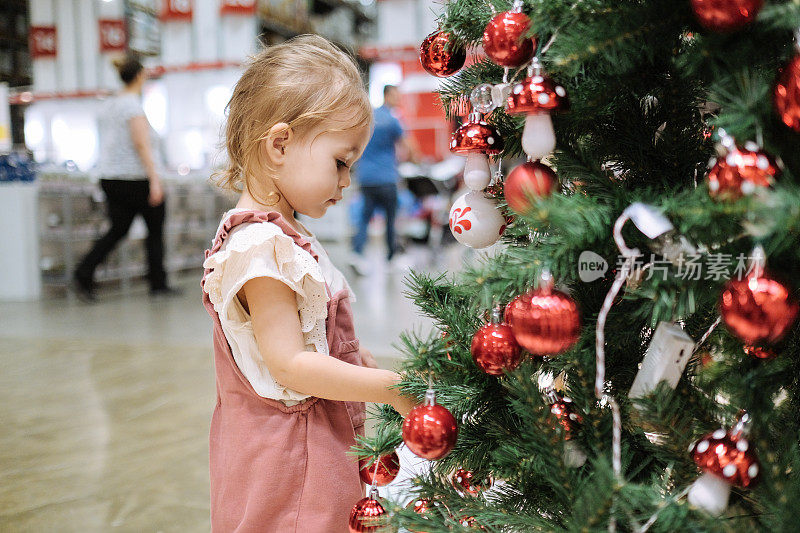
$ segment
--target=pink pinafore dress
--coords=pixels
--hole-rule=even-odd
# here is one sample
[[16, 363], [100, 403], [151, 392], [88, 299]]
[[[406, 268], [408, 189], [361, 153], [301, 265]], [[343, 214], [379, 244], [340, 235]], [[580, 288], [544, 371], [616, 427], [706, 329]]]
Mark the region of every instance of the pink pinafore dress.
[[[219, 317], [207, 294], [203, 290], [203, 302], [213, 321], [213, 331], [217, 400], [211, 423], [210, 436], [211, 523], [213, 532], [310, 533], [348, 532], [348, 515], [356, 502], [364, 496], [364, 487], [359, 479], [357, 459], [347, 454], [357, 434], [363, 435], [366, 405], [361, 402], [340, 402], [313, 397], [293, 406], [259, 396], [237, 366], [223, 331]], [[330, 356], [360, 366], [359, 342], [355, 336], [347, 289], [330, 296], [327, 306], [326, 330]], [[247, 211], [234, 213], [223, 223], [206, 257], [218, 251], [234, 227], [243, 223], [272, 222], [317, 260], [309, 242], [298, 233], [276, 212]], [[208, 273], [208, 269], [203, 276], [203, 286]]]

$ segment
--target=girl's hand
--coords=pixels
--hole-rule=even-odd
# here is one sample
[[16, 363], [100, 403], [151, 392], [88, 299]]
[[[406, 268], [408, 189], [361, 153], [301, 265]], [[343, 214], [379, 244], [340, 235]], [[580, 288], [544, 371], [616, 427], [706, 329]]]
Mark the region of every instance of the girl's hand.
[[[405, 395], [397, 388], [392, 388], [394, 396], [391, 405], [404, 419], [412, 409], [420, 404], [413, 398]], [[399, 374], [395, 374], [395, 378], [397, 385], [401, 381], [401, 377]]]
[[359, 353], [360, 353], [362, 364], [362, 366], [369, 368], [379, 368], [373, 355], [369, 350], [362, 348]]
[[407, 416], [410, 410], [420, 404], [414, 399], [404, 395], [397, 391], [397, 398], [392, 404], [395, 410], [404, 418]]

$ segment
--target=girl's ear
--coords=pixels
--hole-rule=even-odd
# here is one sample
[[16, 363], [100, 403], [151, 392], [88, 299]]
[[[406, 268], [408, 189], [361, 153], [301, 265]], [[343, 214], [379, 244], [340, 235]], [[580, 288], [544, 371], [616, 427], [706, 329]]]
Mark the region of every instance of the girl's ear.
[[262, 150], [267, 159], [272, 165], [279, 166], [284, 162], [286, 146], [292, 141], [293, 136], [293, 132], [290, 126], [286, 123], [279, 123], [272, 126], [262, 141]]

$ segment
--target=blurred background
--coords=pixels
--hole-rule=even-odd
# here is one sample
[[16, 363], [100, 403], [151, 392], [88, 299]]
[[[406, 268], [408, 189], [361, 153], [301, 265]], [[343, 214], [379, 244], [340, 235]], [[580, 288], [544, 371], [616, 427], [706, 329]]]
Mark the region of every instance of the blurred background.
[[[410, 269], [446, 273], [475, 258], [470, 250], [454, 242], [447, 227], [448, 209], [460, 186], [464, 158], [451, 156], [447, 147], [454, 125], [445, 121], [436, 93], [438, 81], [419, 66], [419, 43], [434, 30], [441, 4], [420, 0], [4, 0], [0, 5], [0, 427], [0, 531], [200, 531], [208, 529], [207, 434], [215, 394], [209, 319], [200, 302], [201, 263], [222, 215], [237, 200], [216, 190], [207, 180], [224, 161], [220, 135], [228, 99], [245, 60], [263, 44], [273, 44], [303, 33], [318, 33], [353, 52], [363, 70], [373, 106], [381, 106], [386, 84], [398, 86], [401, 104], [394, 110], [418, 150], [415, 155], [401, 152], [398, 233], [402, 254], [387, 264], [381, 212], [372, 219], [366, 256], [371, 266], [359, 275], [349, 267], [350, 239], [363, 202], [355, 184], [322, 221], [303, 219], [350, 281], [357, 298], [355, 312], [357, 333], [384, 369], [396, 367], [402, 356], [394, 346], [403, 329], [425, 333], [432, 327], [403, 295], [403, 277]], [[78, 260], [108, 228], [105, 198], [98, 185], [99, 117], [104, 101], [122, 87], [111, 60], [131, 52], [139, 53], [149, 75], [141, 96], [145, 114], [156, 135], [157, 165], [166, 190], [165, 263], [171, 285], [184, 289], [182, 295], [165, 300], [151, 299], [147, 294], [144, 222], [137, 217], [126, 238], [96, 272], [99, 300], [94, 306], [81, 304], [69, 287]]]

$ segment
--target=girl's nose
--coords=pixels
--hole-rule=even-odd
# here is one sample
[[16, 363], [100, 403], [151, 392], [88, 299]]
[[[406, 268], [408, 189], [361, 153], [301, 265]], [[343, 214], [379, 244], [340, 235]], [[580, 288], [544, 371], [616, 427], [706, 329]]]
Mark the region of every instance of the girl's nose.
[[349, 187], [351, 183], [351, 176], [349, 171], [345, 173], [345, 177], [340, 181], [340, 185], [343, 189]]

